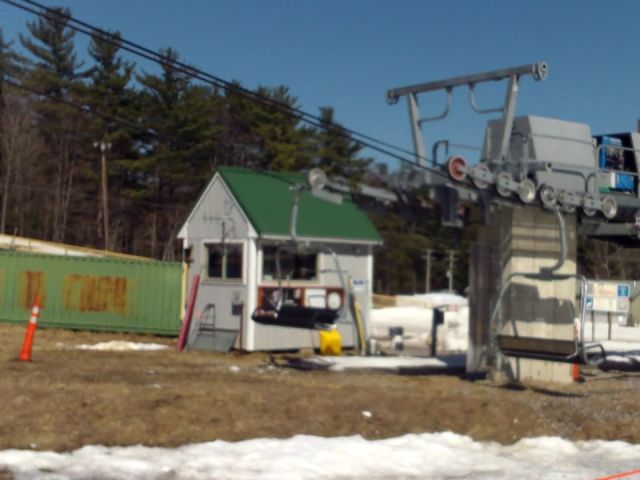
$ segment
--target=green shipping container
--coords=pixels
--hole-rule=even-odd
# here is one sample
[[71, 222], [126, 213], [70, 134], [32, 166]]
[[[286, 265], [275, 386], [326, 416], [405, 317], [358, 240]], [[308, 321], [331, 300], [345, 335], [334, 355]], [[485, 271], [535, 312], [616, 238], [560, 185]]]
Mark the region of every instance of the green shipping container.
[[26, 323], [36, 297], [39, 293], [43, 299], [39, 325], [88, 330], [148, 333], [166, 335], [177, 335], [180, 329], [181, 287], [182, 269], [180, 263], [49, 255], [0, 251], [0, 321]]

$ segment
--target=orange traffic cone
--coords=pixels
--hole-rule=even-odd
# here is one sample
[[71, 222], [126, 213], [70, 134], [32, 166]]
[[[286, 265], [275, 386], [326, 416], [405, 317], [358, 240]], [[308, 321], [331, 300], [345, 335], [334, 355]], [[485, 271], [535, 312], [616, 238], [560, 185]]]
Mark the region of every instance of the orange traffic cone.
[[40, 315], [41, 299], [39, 293], [36, 297], [35, 302], [33, 306], [31, 316], [28, 325], [19, 359], [22, 361], [31, 361], [33, 342], [38, 323], [38, 319]]

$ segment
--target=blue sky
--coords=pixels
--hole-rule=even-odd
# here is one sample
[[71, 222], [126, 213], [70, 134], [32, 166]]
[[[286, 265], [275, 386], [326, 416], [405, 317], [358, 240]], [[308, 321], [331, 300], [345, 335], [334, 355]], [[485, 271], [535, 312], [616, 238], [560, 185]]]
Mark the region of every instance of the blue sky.
[[[62, 0], [55, 2], [42, 0], [44, 4], [69, 6], [77, 18], [108, 29], [121, 31], [124, 37], [153, 49], [170, 46], [180, 52], [183, 60], [222, 78], [240, 80], [245, 87], [288, 85], [304, 110], [316, 114], [321, 106], [335, 106], [337, 119], [347, 127], [405, 148], [412, 148], [406, 103], [389, 106], [384, 97], [388, 88], [541, 61], [549, 62], [549, 77], [544, 83], [523, 79], [518, 111], [588, 123], [594, 133], [633, 131], [640, 116], [640, 64], [637, 60], [640, 2], [632, 0], [603, 1], [585, 0], [550, 1], [492, 0], [181, 0]], [[446, 121], [428, 125], [425, 134], [429, 140], [448, 138], [462, 143], [480, 145], [485, 125], [490, 116], [479, 116], [470, 111], [466, 90], [455, 91], [453, 112]], [[0, 2], [0, 24], [7, 39], [17, 39], [31, 15]], [[486, 107], [503, 102], [504, 90], [500, 83], [479, 87], [479, 102]], [[444, 96], [432, 95], [420, 100], [434, 114], [444, 106]], [[138, 64], [150, 72], [157, 68], [138, 59]]]

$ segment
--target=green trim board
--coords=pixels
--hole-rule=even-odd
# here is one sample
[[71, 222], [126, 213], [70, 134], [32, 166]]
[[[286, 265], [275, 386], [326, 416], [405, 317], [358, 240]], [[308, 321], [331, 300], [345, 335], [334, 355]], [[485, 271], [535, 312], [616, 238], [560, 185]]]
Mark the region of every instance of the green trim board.
[[[218, 172], [256, 231], [261, 236], [279, 236], [288, 237], [290, 233], [290, 222], [293, 200], [292, 186], [296, 184], [307, 184], [306, 176], [298, 173], [282, 172], [261, 172], [235, 167], [221, 167]], [[334, 204], [314, 196], [307, 190], [302, 190], [300, 197], [296, 236], [303, 238], [332, 239], [371, 243], [381, 243], [382, 239], [371, 221], [350, 199], [344, 198], [342, 204]]]

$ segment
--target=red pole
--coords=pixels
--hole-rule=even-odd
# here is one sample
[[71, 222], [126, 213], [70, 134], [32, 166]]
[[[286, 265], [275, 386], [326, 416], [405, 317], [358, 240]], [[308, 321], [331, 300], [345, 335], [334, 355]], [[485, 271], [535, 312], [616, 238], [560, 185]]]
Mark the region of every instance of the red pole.
[[602, 477], [595, 480], [611, 480], [624, 478], [629, 477], [632, 475], [640, 474], [640, 470], [636, 469], [638, 470], [634, 470], [605, 477]]
[[181, 328], [176, 351], [181, 352], [184, 350], [187, 340], [190, 328], [190, 326], [194, 310], [200, 281], [200, 275], [196, 274], [194, 277], [192, 286], [190, 292], [189, 301], [186, 314]]

